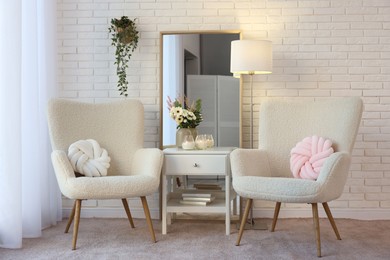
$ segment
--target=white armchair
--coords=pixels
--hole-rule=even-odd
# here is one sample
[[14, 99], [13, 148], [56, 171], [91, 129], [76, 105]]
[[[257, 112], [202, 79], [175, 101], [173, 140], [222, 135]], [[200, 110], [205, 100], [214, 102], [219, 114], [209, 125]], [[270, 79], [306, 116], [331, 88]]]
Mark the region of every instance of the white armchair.
[[[49, 102], [48, 111], [49, 130], [53, 151], [51, 156], [57, 180], [63, 196], [76, 200], [65, 231], [67, 233], [74, 218], [75, 221], [73, 234], [72, 249], [76, 250], [76, 246], [80, 216], [81, 204], [82, 200], [93, 199], [99, 200], [110, 199], [121, 199], [132, 228], [135, 228], [128, 204], [127, 198], [134, 197], [140, 197], [142, 202], [152, 241], [156, 241], [146, 197], [157, 191], [159, 186], [161, 169], [163, 161], [163, 154], [161, 150], [154, 148], [143, 148], [144, 132], [144, 111], [142, 103], [136, 100], [126, 100], [97, 104], [85, 103], [74, 101], [55, 99]], [[69, 146], [77, 140], [94, 139], [108, 151], [111, 160], [107, 175], [102, 177], [77, 177], [68, 158], [67, 153]]]
[[[342, 193], [348, 174], [351, 159], [351, 155], [361, 118], [363, 105], [360, 98], [332, 98], [316, 101], [290, 101], [271, 98], [261, 104], [259, 127], [259, 149], [236, 149], [231, 154], [231, 165], [233, 180], [233, 187], [240, 196], [247, 199], [240, 229], [236, 244], [239, 246], [246, 220], [254, 199], [276, 201], [276, 206], [271, 231], [274, 231], [280, 209], [281, 203], [311, 203], [316, 234], [317, 255], [321, 257], [320, 233], [317, 203], [322, 203], [337, 238], [341, 239], [327, 203], [338, 198]], [[315, 134], [332, 140], [335, 152], [324, 162], [317, 181], [293, 178], [290, 168], [290, 151], [296, 144], [304, 138]]]

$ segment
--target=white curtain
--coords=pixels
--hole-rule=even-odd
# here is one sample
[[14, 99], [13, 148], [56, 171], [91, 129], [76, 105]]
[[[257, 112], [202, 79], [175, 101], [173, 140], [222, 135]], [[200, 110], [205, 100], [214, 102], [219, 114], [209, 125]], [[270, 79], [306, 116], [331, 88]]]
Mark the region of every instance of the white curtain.
[[55, 225], [57, 221], [61, 219], [61, 197], [50, 160], [50, 153], [51, 149], [48, 135], [46, 117], [46, 106], [49, 98], [56, 96], [57, 83], [56, 76], [57, 53], [56, 48], [56, 1], [50, 0], [0, 0], [0, 31], [1, 35], [0, 46], [0, 247], [11, 248], [22, 248], [22, 237], [39, 237], [43, 228]]

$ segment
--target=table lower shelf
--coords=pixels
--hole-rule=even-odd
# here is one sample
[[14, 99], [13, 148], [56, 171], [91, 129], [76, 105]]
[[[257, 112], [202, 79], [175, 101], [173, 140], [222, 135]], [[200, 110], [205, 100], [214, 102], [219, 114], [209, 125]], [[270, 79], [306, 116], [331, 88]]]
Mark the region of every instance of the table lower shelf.
[[167, 213], [188, 212], [194, 213], [195, 212], [219, 213], [226, 213], [226, 204], [225, 199], [216, 199], [213, 201], [208, 205], [184, 205], [180, 203], [180, 199], [178, 198], [173, 198], [175, 199], [170, 199], [167, 203]]

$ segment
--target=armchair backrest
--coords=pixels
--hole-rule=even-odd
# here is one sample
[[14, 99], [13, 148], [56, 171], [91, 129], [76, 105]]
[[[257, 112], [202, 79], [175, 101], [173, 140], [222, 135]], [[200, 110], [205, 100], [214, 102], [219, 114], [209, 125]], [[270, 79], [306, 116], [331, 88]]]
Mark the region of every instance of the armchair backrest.
[[54, 99], [49, 101], [48, 110], [48, 120], [50, 137], [53, 150], [62, 150], [67, 153], [70, 145], [78, 140], [87, 139], [94, 139], [99, 143], [101, 147], [106, 149], [111, 159], [108, 175], [131, 175], [130, 166], [134, 153], [139, 149], [143, 147], [144, 133], [144, 111], [142, 103], [137, 100], [132, 100], [128, 99], [124, 100], [98, 104], [81, 102], [61, 99]]
[[331, 98], [320, 100], [304, 100], [298, 101], [275, 98], [270, 98], [261, 104], [260, 110], [259, 131], [259, 149], [267, 150], [269, 158], [271, 170], [274, 176], [283, 177], [291, 177], [290, 165], [289, 161], [291, 149], [300, 141], [304, 138], [309, 136], [316, 135], [331, 139], [336, 152], [346, 152], [351, 154], [360, 123], [363, 106], [361, 98], [356, 97]]

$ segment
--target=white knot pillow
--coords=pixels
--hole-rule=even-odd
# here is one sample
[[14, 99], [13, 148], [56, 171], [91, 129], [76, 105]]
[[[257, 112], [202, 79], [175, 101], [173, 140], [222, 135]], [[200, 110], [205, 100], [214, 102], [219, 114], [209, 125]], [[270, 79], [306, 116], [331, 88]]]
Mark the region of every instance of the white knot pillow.
[[92, 139], [85, 140], [79, 140], [69, 146], [68, 153], [68, 157], [74, 170], [74, 171], [86, 176], [91, 177], [98, 177], [107, 175], [107, 170], [109, 167], [110, 158], [106, 150], [100, 147], [97, 141]]
[[332, 147], [332, 141], [328, 139], [314, 135], [314, 136], [304, 138], [301, 142], [297, 143], [295, 147], [291, 151], [290, 164], [290, 168], [295, 178], [302, 178], [307, 179], [316, 180], [325, 161], [334, 151]]

